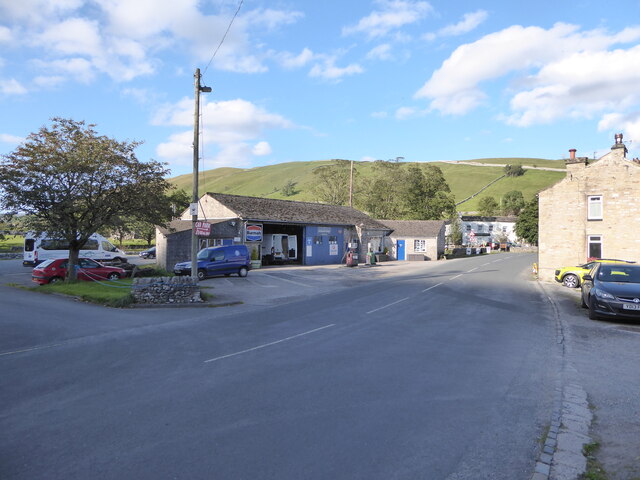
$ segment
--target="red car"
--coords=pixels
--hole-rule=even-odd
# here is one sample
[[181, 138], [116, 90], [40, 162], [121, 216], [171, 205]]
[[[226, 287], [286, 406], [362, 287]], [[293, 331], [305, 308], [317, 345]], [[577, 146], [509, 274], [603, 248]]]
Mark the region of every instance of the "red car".
[[[95, 280], [115, 280], [126, 276], [126, 272], [123, 268], [105, 266], [89, 258], [79, 258], [78, 263], [77, 278], [80, 280], [90, 281]], [[57, 282], [65, 279], [67, 274], [67, 269], [68, 259], [64, 258], [46, 260], [37, 266], [32, 273], [32, 281], [39, 284], [44, 284]]]

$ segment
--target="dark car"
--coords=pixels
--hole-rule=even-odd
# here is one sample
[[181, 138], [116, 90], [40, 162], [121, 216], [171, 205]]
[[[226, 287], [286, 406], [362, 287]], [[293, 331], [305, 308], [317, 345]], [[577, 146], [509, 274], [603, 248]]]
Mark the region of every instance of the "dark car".
[[[245, 245], [230, 245], [232, 246], [209, 247], [200, 251], [197, 256], [198, 262], [197, 275], [200, 280], [213, 276], [222, 275], [228, 276], [232, 274], [236, 273], [241, 277], [246, 277], [248, 272], [251, 268], [251, 262], [248, 250]], [[177, 275], [191, 275], [191, 262], [179, 262], [174, 267], [174, 273]]]
[[[88, 258], [78, 258], [78, 264], [77, 277], [79, 280], [92, 281], [115, 280], [126, 276], [126, 272], [123, 268], [106, 266]], [[54, 283], [65, 279], [67, 275], [67, 271], [68, 259], [64, 258], [46, 260], [32, 270], [32, 281], [39, 284]]]
[[582, 291], [582, 306], [589, 309], [589, 319], [610, 318], [640, 319], [640, 265], [632, 264], [597, 263], [589, 272], [583, 276]]
[[155, 259], [156, 257], [156, 248], [155, 246], [150, 248], [139, 253], [139, 256], [146, 259]]

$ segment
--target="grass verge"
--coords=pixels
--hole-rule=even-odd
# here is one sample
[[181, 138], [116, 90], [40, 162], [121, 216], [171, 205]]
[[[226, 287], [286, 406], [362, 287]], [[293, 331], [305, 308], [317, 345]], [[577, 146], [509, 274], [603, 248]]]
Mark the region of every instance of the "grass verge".
[[128, 306], [133, 303], [133, 298], [131, 294], [132, 279], [123, 279], [112, 282], [107, 281], [98, 283], [96, 282], [62, 282], [34, 287], [29, 289], [43, 293], [56, 293], [76, 297], [88, 302], [94, 303], [107, 306], [120, 308]]
[[597, 460], [595, 455], [600, 445], [598, 442], [593, 442], [583, 446], [583, 453], [587, 460], [587, 468], [585, 473], [581, 476], [581, 480], [609, 480], [606, 472], [602, 466]]

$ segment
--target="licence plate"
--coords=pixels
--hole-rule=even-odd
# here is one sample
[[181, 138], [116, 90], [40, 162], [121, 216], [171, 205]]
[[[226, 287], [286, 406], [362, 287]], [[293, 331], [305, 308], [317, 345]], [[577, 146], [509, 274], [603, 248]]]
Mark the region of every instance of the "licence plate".
[[640, 310], [640, 304], [623, 304], [623, 309], [630, 310]]

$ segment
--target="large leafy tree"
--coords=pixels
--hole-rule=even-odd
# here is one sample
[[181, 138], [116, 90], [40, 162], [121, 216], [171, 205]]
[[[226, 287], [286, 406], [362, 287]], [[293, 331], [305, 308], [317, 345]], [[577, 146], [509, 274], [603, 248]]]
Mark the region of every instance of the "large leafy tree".
[[484, 196], [486, 197], [481, 198], [478, 205], [480, 215], [485, 216], [493, 216], [497, 213], [499, 209], [499, 205], [495, 198], [488, 196]]
[[501, 208], [504, 215], [518, 215], [522, 209], [525, 205], [525, 201], [523, 195], [521, 191], [514, 190], [506, 193], [503, 197], [501, 201]]
[[517, 236], [532, 244], [538, 245], [538, 198], [536, 195], [531, 201], [527, 203], [520, 213], [515, 225], [515, 231]]
[[30, 227], [38, 232], [47, 232], [69, 242], [69, 278], [75, 280], [75, 268], [79, 253], [91, 234], [105, 227], [114, 226], [125, 216], [158, 224], [165, 222], [170, 208], [166, 195], [172, 187], [164, 177], [170, 172], [157, 161], [140, 162], [133, 151], [141, 142], [131, 141], [120, 141], [98, 134], [93, 125], [69, 119], [53, 118], [50, 126], [43, 126], [37, 133], [33, 133], [12, 153], [3, 156], [0, 165], [0, 205], [10, 211], [20, 211], [29, 215], [32, 220]]
[[349, 194], [350, 172], [351, 162], [348, 160], [335, 159], [334, 163], [316, 168], [313, 172], [315, 183], [312, 189], [312, 193], [315, 197], [317, 201], [333, 205], [346, 205], [349, 200]]

